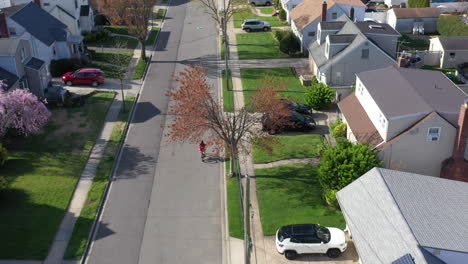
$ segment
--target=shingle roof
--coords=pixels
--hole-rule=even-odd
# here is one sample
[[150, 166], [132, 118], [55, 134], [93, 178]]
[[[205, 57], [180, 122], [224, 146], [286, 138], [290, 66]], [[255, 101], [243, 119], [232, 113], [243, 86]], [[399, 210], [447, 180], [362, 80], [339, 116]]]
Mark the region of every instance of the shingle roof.
[[438, 9], [436, 8], [431, 7], [428, 7], [424, 8], [395, 8], [391, 9], [394, 11], [396, 17], [399, 18], [430, 18], [439, 17], [440, 13]]
[[321, 22], [319, 23], [322, 30], [334, 30], [338, 31], [342, 29], [346, 22], [344, 21], [324, 21], [326, 22]]
[[1, 66], [0, 69], [0, 80], [2, 80], [5, 82], [6, 86], [6, 90], [7, 90], [17, 82], [19, 78], [15, 74], [11, 73], [3, 68]]
[[376, 128], [368, 116], [366, 112], [360, 103], [355, 94], [352, 94], [347, 97], [339, 102], [338, 106], [345, 118], [347, 123], [356, 139], [360, 143], [366, 143], [373, 147], [383, 142], [383, 140]]
[[56, 8], [61, 11], [61, 12], [66, 14], [71, 17], [71, 18], [76, 19], [74, 15], [69, 12], [65, 9], [60, 6], [61, 5], [56, 5]]
[[468, 36], [464, 36], [462, 37], [438, 37], [439, 40], [445, 51], [446, 50], [468, 50]]
[[4, 13], [6, 17], [9, 17], [14, 14], [18, 11], [22, 9], [22, 8], [26, 6], [26, 4], [19, 4], [21, 5], [16, 5], [9, 7], [0, 9], [0, 13]]
[[15, 55], [19, 44], [21, 40], [20, 38], [0, 38], [0, 55]]
[[356, 25], [360, 30], [360, 31], [364, 33], [375, 34], [396, 35], [400, 35], [400, 33], [399, 33], [389, 25], [385, 23], [381, 23], [362, 21], [358, 21], [354, 23], [356, 24]]
[[38, 70], [43, 66], [45, 62], [37, 58], [34, 57], [33, 56], [25, 66], [33, 69]]
[[387, 119], [408, 115], [419, 114], [426, 114], [435, 111], [456, 126], [460, 106], [468, 96], [465, 94], [441, 72], [437, 71], [415, 69], [403, 68], [399, 68], [395, 66], [391, 66], [386, 68], [368, 71], [357, 74], [358, 78], [362, 81], [364, 85], [380, 109]]
[[364, 264], [386, 264], [395, 262], [410, 253], [417, 264], [438, 264], [445, 263], [426, 251], [421, 247], [436, 248], [464, 252], [468, 252], [468, 244], [466, 240], [468, 234], [468, 183], [404, 172], [379, 168], [374, 168], [338, 192], [337, 197], [356, 246], [359, 256]]
[[350, 43], [356, 38], [356, 34], [335, 34], [331, 35], [328, 35], [328, 37], [330, 41], [330, 43], [341, 44], [345, 44]]
[[66, 40], [66, 25], [61, 22], [34, 3], [32, 1], [28, 4], [11, 16], [12, 21], [13, 20], [22, 26], [32, 35], [48, 46], [49, 46], [55, 41], [62, 41]]
[[[315, 20], [321, 16], [322, 10], [322, 5], [325, 0], [304, 0], [291, 11], [290, 14], [293, 21], [298, 30], [301, 30]], [[366, 6], [359, 0], [326, 0], [328, 10], [336, 4], [342, 4], [356, 6]]]

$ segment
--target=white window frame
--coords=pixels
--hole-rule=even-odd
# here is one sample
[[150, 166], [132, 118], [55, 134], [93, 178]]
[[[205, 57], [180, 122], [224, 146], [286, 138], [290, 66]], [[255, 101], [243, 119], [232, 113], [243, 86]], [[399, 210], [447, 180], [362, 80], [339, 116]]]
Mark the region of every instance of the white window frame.
[[337, 12], [333, 12], [332, 15], [332, 19], [337, 19], [338, 15]]
[[[441, 127], [429, 127], [428, 130], [426, 140], [431, 142], [435, 141], [439, 141], [441, 136]], [[438, 130], [436, 140], [433, 140], [434, 136], [431, 135], [430, 130], [432, 129], [436, 129]]]

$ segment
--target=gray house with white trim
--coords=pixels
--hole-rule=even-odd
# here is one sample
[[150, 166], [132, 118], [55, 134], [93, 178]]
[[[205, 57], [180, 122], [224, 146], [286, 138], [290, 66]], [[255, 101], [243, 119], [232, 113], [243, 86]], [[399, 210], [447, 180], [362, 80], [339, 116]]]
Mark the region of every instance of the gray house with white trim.
[[336, 195], [362, 264], [464, 264], [468, 262], [468, 183], [393, 170], [378, 168], [374, 168], [338, 192]]

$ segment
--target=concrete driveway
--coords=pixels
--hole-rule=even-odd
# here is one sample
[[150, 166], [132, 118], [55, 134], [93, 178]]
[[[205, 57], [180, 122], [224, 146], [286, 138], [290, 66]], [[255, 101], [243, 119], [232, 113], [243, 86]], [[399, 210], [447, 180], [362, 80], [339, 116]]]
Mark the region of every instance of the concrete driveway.
[[[346, 251], [339, 257], [335, 259], [329, 259], [326, 255], [314, 254], [304, 255], [298, 256], [298, 258], [294, 260], [287, 260], [284, 255], [279, 254], [276, 249], [275, 244], [275, 236], [265, 236], [264, 239], [265, 251], [266, 259], [266, 263], [271, 264], [289, 264], [293, 263], [316, 264], [353, 264], [358, 263], [358, 256], [355, 249], [353, 241], [348, 239], [348, 247]], [[258, 247], [257, 250], [261, 250]]]

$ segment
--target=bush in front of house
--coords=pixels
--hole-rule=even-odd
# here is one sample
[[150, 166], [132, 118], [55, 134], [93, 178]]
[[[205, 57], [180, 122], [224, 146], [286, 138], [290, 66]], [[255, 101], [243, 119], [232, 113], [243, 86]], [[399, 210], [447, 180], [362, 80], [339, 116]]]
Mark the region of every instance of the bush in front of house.
[[63, 75], [64, 73], [74, 71], [82, 67], [81, 61], [77, 59], [62, 59], [58, 60], [52, 60], [50, 66], [50, 72], [53, 77], [59, 77]]
[[292, 31], [285, 31], [285, 32], [282, 38], [279, 42], [279, 48], [282, 52], [290, 55], [293, 54], [298, 53], [300, 50], [300, 46], [299, 39], [294, 35]]
[[317, 110], [321, 110], [324, 109], [329, 106], [334, 98], [335, 94], [335, 91], [326, 85], [321, 83], [316, 83], [306, 89], [305, 96], [305, 103], [309, 108]]
[[101, 30], [94, 32], [86, 34], [83, 39], [84, 43], [91, 43], [108, 37], [109, 36], [109, 32], [106, 30], [101, 29]]
[[366, 144], [353, 144], [346, 140], [339, 140], [336, 146], [330, 147], [324, 151], [318, 171], [318, 179], [323, 191], [323, 195], [325, 200], [329, 205], [337, 207], [338, 205], [335, 196], [336, 192], [340, 190], [349, 184], [374, 167], [378, 167], [382, 165], [382, 163], [377, 156], [378, 150], [371, 150], [370, 146]]
[[428, 0], [408, 0], [408, 7], [411, 8], [418, 8], [429, 7], [430, 5], [430, 1]]
[[278, 14], [280, 20], [285, 21], [287, 17], [286, 15], [286, 11], [281, 7]]
[[279, 29], [276, 29], [272, 31], [273, 34], [276, 40], [279, 42], [285, 37], [288, 31]]
[[347, 125], [342, 121], [338, 119], [333, 123], [330, 124], [329, 129], [330, 135], [335, 138], [346, 137], [346, 135]]
[[450, 15], [441, 15], [438, 19], [437, 25], [437, 29], [440, 35], [445, 36], [468, 36], [468, 25], [465, 24], [458, 16]]

